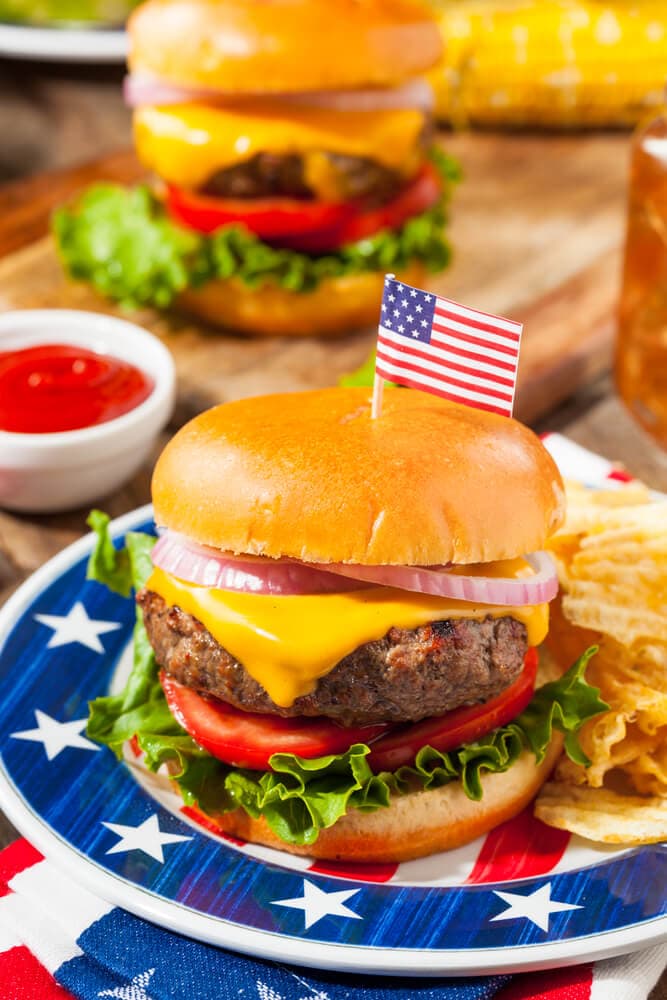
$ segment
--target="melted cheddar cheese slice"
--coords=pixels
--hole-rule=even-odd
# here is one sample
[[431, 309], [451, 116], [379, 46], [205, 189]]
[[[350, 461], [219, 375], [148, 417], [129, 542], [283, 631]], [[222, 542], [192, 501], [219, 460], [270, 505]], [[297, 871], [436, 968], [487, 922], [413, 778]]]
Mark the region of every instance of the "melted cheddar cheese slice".
[[269, 596], [234, 592], [192, 585], [155, 569], [146, 584], [147, 588], [162, 597], [167, 605], [176, 605], [199, 620], [221, 646], [226, 649], [268, 693], [277, 705], [288, 707], [299, 697], [312, 692], [319, 678], [325, 675], [342, 659], [360, 645], [382, 637], [393, 627], [413, 629], [437, 620], [464, 618], [478, 620], [510, 616], [526, 624], [529, 646], [538, 645], [545, 637], [548, 627], [548, 605], [509, 607], [450, 600], [386, 587], [371, 587], [345, 593], [292, 596]]
[[247, 161], [260, 152], [304, 155], [306, 179], [316, 181], [322, 170], [322, 152], [372, 159], [405, 176], [415, 171], [420, 161], [419, 140], [424, 123], [424, 114], [415, 110], [401, 110], [366, 112], [340, 112], [318, 109], [290, 109], [288, 117], [277, 114], [272, 107], [264, 111], [227, 109], [195, 104], [140, 108], [134, 114], [134, 131], [138, 157], [143, 164], [168, 182], [189, 189], [201, 187], [216, 171]]

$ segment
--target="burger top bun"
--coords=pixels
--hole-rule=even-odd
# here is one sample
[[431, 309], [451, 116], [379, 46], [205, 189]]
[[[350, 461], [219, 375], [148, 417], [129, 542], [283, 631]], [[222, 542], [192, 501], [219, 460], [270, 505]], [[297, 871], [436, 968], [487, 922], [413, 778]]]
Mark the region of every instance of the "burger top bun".
[[431, 11], [421, 0], [252, 0], [146, 0], [129, 19], [130, 50], [129, 65], [133, 73], [148, 73], [170, 83], [240, 93], [271, 93], [390, 86], [429, 69], [441, 56], [441, 39]]
[[371, 392], [366, 388], [334, 388], [315, 391], [256, 397], [220, 405], [197, 416], [177, 433], [159, 458], [152, 481], [156, 522], [202, 543], [227, 551], [321, 562], [408, 565], [485, 562], [515, 557], [540, 548], [548, 536], [561, 525], [564, 514], [564, 492], [558, 469], [536, 435], [515, 420], [450, 402], [421, 391], [385, 388], [381, 417], [371, 420]]

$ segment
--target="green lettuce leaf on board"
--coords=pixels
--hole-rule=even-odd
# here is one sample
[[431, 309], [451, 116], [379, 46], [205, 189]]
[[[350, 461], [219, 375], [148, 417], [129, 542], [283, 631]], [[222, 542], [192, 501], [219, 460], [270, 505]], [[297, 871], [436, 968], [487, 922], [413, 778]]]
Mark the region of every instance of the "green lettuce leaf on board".
[[[400, 795], [416, 789], [432, 789], [459, 780], [469, 799], [482, 799], [482, 774], [507, 771], [527, 747], [541, 761], [555, 729], [564, 734], [566, 751], [577, 763], [587, 763], [576, 736], [583, 723], [608, 708], [595, 688], [585, 682], [585, 667], [597, 648], [590, 647], [561, 678], [538, 689], [528, 707], [514, 721], [491, 732], [482, 739], [445, 753], [426, 745], [418, 753], [413, 765], [374, 775], [366, 759], [371, 749], [365, 744], [353, 744], [346, 752], [308, 760], [291, 753], [275, 753], [270, 760], [272, 771], [264, 772], [229, 767], [200, 748], [170, 714], [158, 677], [159, 672], [140, 613], [137, 609], [133, 668], [123, 693], [96, 698], [91, 704], [86, 735], [122, 756], [123, 743], [135, 737], [147, 767], [154, 771], [167, 762], [185, 802], [213, 815], [240, 807], [253, 817], [263, 816], [274, 833], [287, 843], [302, 845], [314, 844], [321, 830], [330, 827], [351, 808], [369, 812], [388, 807], [391, 795]], [[98, 537], [88, 565], [88, 576], [123, 594], [142, 586], [150, 572], [150, 552], [156, 538], [142, 533], [128, 533], [123, 548], [115, 548], [109, 533], [109, 518], [100, 512], [93, 512], [88, 522]]]
[[182, 227], [169, 219], [161, 202], [146, 184], [129, 189], [114, 184], [98, 184], [88, 189], [75, 203], [58, 209], [52, 217], [52, 227], [61, 260], [71, 277], [91, 283], [101, 294], [130, 308], [143, 306], [168, 307], [186, 287], [199, 287], [211, 280], [235, 277], [251, 288], [268, 282], [298, 293], [315, 289], [321, 280], [372, 271], [395, 271], [417, 260], [434, 273], [446, 267], [452, 254], [443, 233], [449, 187], [459, 178], [458, 164], [437, 149], [432, 154], [433, 163], [443, 179], [443, 198], [430, 209], [408, 220], [400, 230], [386, 230], [318, 257], [269, 245], [240, 225], [228, 225], [207, 236]]

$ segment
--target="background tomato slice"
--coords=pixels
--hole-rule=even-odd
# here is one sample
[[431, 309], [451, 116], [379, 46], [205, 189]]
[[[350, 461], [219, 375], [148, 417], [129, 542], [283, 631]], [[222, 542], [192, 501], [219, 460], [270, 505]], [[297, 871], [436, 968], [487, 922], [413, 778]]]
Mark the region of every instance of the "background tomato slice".
[[368, 211], [359, 207], [347, 217], [328, 229], [323, 229], [318, 232], [299, 234], [287, 237], [283, 244], [293, 249], [309, 253], [322, 253], [368, 238], [385, 229], [398, 229], [412, 217], [425, 211], [436, 203], [442, 195], [442, 183], [433, 166], [427, 163], [414, 178], [392, 200], [377, 208]]
[[233, 766], [269, 771], [269, 759], [274, 753], [285, 752], [296, 754], [307, 759], [346, 751], [355, 742], [369, 743], [388, 730], [388, 724], [345, 728], [323, 717], [312, 718], [300, 717], [290, 719], [241, 711], [217, 699], [209, 699], [182, 685], [162, 671], [160, 679], [170, 709], [177, 720], [199, 745], [217, 758]]
[[367, 760], [374, 773], [382, 771], [393, 771], [402, 766], [412, 764], [418, 751], [424, 746], [429, 745], [438, 750], [446, 752], [473, 741], [514, 719], [528, 704], [532, 698], [536, 679], [538, 658], [536, 649], [530, 648], [526, 654], [523, 671], [517, 680], [499, 695], [483, 704], [463, 707], [440, 716], [435, 716], [393, 731], [375, 741]]
[[264, 240], [286, 248], [314, 254], [327, 252], [371, 236], [383, 229], [398, 229], [409, 219], [435, 204], [443, 192], [440, 178], [431, 164], [425, 164], [416, 176], [388, 203], [372, 210], [365, 210], [360, 202], [354, 200], [340, 203], [282, 198], [226, 199], [200, 195], [172, 186], [167, 186], [166, 203], [169, 214], [177, 222], [208, 235], [226, 225], [241, 224]]
[[168, 185], [166, 199], [167, 208], [173, 219], [202, 233], [209, 234], [226, 225], [241, 223], [262, 239], [271, 240], [328, 229], [342, 224], [356, 209], [355, 202], [344, 202], [340, 203], [282, 198], [226, 199], [200, 195]]

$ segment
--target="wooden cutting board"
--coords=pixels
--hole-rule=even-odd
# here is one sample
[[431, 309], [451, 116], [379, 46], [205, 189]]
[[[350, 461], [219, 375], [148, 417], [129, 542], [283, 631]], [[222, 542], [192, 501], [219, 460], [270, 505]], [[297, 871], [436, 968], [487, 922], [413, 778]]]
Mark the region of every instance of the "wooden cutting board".
[[[431, 281], [432, 289], [464, 303], [525, 322], [516, 413], [522, 420], [534, 422], [610, 365], [623, 226], [628, 137], [622, 133], [561, 136], [471, 133], [441, 136], [441, 144], [463, 164], [464, 180], [453, 196], [450, 234], [455, 254], [454, 266]], [[129, 316], [162, 337], [175, 356], [179, 382], [178, 422], [216, 402], [260, 393], [329, 385], [362, 362], [375, 343], [372, 329], [337, 339], [249, 339], [210, 330], [179, 315], [142, 310]], [[0, 189], [0, 309], [62, 307], [114, 312], [113, 307], [84, 285], [72, 283], [64, 275], [47, 229], [50, 209], [97, 179], [133, 183], [142, 171], [131, 153], [123, 152], [74, 169], [35, 177]]]

